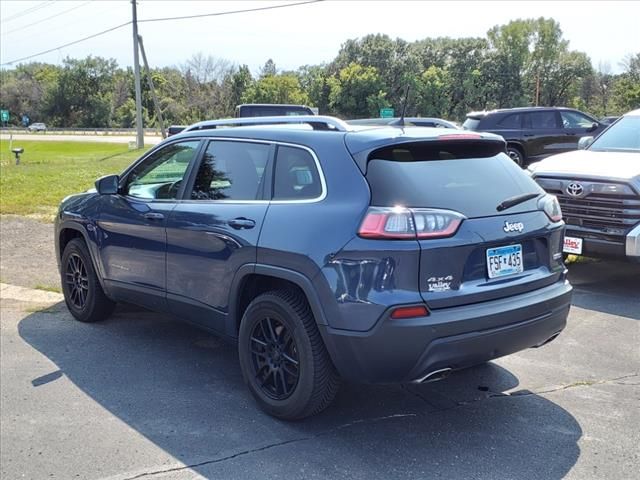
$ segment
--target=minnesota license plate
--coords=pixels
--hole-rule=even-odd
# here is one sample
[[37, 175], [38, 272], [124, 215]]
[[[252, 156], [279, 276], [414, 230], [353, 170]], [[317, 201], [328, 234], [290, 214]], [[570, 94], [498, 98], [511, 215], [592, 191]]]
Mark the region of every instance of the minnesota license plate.
[[517, 274], [523, 272], [523, 265], [522, 246], [519, 244], [507, 246], [487, 249], [486, 253], [488, 273], [489, 278], [492, 279]]

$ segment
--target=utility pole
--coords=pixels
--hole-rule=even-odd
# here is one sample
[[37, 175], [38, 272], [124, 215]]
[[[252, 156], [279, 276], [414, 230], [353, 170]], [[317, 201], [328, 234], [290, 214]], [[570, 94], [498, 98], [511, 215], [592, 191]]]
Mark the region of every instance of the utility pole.
[[145, 50], [142, 36], [138, 35], [140, 50], [141, 52], [149, 86], [157, 117], [161, 132], [162, 138], [166, 138], [166, 133], [161, 108], [159, 101], [157, 97], [146, 54]]
[[141, 87], [140, 74], [138, 36], [138, 34], [136, 0], [131, 0], [132, 6], [132, 18], [133, 36], [134, 58], [135, 95], [136, 111], [136, 146], [139, 150], [144, 147], [144, 136], [142, 120]]
[[535, 102], [535, 106], [538, 106], [539, 104], [540, 84], [540, 78], [539, 73], [537, 73], [536, 78], [536, 87]]

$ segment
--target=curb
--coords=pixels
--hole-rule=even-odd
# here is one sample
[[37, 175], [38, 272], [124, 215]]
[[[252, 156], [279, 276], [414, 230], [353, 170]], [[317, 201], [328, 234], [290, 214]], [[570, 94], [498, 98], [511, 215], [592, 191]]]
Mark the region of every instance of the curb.
[[48, 304], [57, 303], [64, 300], [64, 296], [60, 293], [28, 288], [2, 283], [0, 283], [0, 299], [7, 299], [27, 302], [32, 303], [39, 303]]

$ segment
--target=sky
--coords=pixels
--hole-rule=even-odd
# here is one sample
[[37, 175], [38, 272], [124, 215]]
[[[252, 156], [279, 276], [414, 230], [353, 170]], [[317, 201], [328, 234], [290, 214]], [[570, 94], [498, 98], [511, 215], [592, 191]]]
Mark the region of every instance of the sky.
[[[552, 17], [559, 22], [571, 49], [583, 51], [590, 57], [595, 68], [607, 65], [614, 74], [622, 71], [620, 63], [626, 55], [640, 52], [640, 1], [425, 1], [365, 1], [327, 0], [327, 1], [257, 12], [183, 20], [139, 23], [139, 32], [143, 37], [150, 65], [157, 67], [179, 65], [198, 52], [240, 64], [247, 64], [254, 73], [271, 57], [279, 70], [292, 70], [304, 65], [332, 61], [344, 41], [372, 33], [381, 33], [411, 41], [431, 37], [484, 37], [491, 27], [520, 18]], [[133, 64], [132, 27], [128, 25], [101, 36], [64, 48], [57, 47], [132, 20], [132, 6], [129, 0], [28, 1], [0, 0], [0, 60], [2, 64], [50, 49], [55, 51], [27, 60], [60, 64], [66, 56], [81, 58], [91, 55], [116, 59], [120, 67]], [[184, 16], [286, 4], [286, 1], [179, 1], [138, 0], [138, 19]]]

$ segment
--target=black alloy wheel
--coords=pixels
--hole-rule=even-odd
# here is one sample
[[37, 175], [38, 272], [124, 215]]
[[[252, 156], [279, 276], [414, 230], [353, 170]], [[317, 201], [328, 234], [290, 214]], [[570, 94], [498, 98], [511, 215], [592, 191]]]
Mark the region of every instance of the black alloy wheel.
[[253, 373], [262, 390], [266, 395], [275, 400], [283, 400], [291, 396], [298, 383], [299, 375], [299, 357], [295, 340], [284, 323], [268, 316], [256, 323], [249, 339]]
[[246, 308], [239, 326], [238, 343], [240, 365], [244, 381], [260, 407], [269, 414], [284, 420], [298, 420], [318, 413], [330, 404], [339, 388], [339, 377], [323, 342], [310, 306], [303, 294], [292, 288], [266, 292], [255, 297]]
[[78, 320], [82, 322], [95, 322], [103, 320], [111, 315], [116, 304], [107, 297], [103, 290], [95, 270], [90, 253], [85, 242], [79, 238], [74, 238], [67, 243], [62, 254], [60, 271], [61, 277], [61, 282], [66, 304], [71, 314]]
[[83, 309], [86, 305], [89, 289], [89, 281], [86, 267], [82, 258], [77, 254], [74, 253], [68, 256], [65, 275], [65, 280], [69, 293], [69, 301], [78, 309]]

